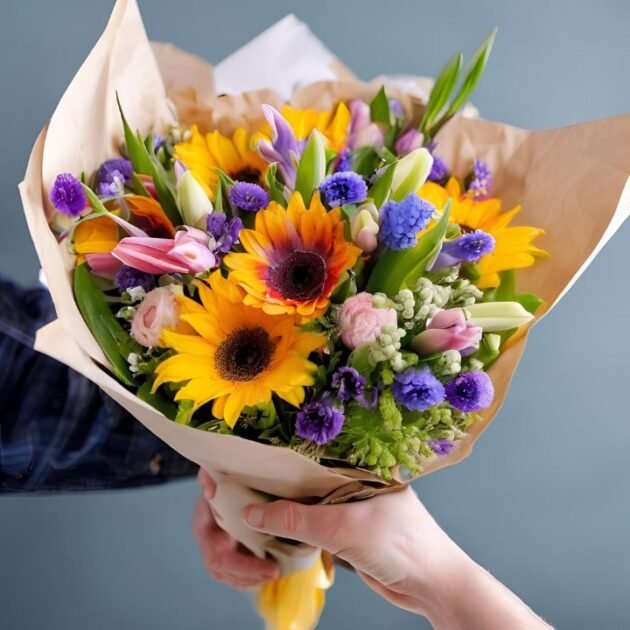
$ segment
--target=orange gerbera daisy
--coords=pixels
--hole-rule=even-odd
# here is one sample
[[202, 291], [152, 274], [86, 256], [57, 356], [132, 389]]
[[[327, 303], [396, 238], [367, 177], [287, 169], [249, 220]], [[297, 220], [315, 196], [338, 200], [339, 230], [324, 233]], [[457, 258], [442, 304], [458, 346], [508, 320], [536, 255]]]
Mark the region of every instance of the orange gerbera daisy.
[[496, 242], [493, 252], [484, 256], [478, 264], [481, 277], [477, 284], [481, 288], [497, 287], [500, 282], [499, 272], [528, 267], [534, 264], [537, 258], [547, 257], [548, 253], [532, 244], [534, 240], [545, 233], [543, 229], [526, 226], [510, 226], [511, 221], [522, 208], [517, 206], [507, 212], [502, 212], [500, 199], [496, 198], [476, 199], [470, 195], [463, 193], [457, 178], [450, 178], [445, 187], [432, 182], [425, 183], [418, 192], [421, 197], [429, 201], [437, 208], [443, 208], [449, 198], [452, 200], [450, 221], [459, 225], [463, 231], [481, 230], [493, 236]]
[[296, 314], [303, 319], [315, 318], [322, 314], [328, 306], [331, 294], [344, 272], [355, 264], [361, 250], [346, 240], [344, 233], [345, 224], [341, 217], [341, 209], [337, 208], [327, 212], [316, 192], [307, 210], [300, 193], [292, 193], [287, 210], [273, 201], [266, 210], [258, 212], [254, 230], [242, 230], [239, 239], [246, 253], [231, 253], [226, 256], [225, 263], [231, 270], [231, 277], [247, 292], [244, 303], [258, 307], [270, 314], [287, 313]]

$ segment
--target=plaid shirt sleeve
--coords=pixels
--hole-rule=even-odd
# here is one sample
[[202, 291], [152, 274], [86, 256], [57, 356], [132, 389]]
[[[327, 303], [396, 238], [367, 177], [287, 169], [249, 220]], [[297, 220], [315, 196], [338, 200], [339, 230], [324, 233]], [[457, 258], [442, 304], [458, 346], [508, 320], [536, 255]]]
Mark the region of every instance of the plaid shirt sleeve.
[[33, 343], [36, 330], [54, 318], [54, 310], [48, 293], [44, 288], [24, 289], [0, 277], [0, 492], [67, 491], [107, 489], [154, 484], [194, 474], [197, 468], [169, 448], [87, 379], [60, 363], [33, 350]]

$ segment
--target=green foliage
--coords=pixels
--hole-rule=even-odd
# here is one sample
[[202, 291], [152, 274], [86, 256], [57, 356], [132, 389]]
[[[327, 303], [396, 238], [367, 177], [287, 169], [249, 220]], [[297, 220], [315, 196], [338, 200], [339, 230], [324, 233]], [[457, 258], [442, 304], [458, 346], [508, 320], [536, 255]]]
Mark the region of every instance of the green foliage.
[[380, 89], [370, 104], [371, 120], [376, 123], [383, 123], [389, 127], [393, 124], [393, 117], [390, 106], [389, 99], [385, 91], [384, 85]]
[[325, 145], [323, 137], [319, 131], [313, 130], [311, 133], [297, 168], [295, 190], [301, 194], [305, 204], [308, 207], [314, 190], [319, 187], [326, 174], [326, 158]]
[[277, 164], [272, 162], [269, 166], [265, 177], [269, 193], [272, 200], [286, 207], [287, 203], [284, 194], [284, 187], [277, 178]]
[[538, 309], [544, 302], [541, 298], [531, 293], [516, 293], [516, 282], [514, 270], [500, 272], [500, 285], [494, 292], [492, 301], [513, 302], [519, 302], [530, 314], [535, 314]]
[[397, 162], [393, 162], [388, 166], [376, 181], [370, 190], [369, 195], [378, 209], [388, 200], [390, 193]]

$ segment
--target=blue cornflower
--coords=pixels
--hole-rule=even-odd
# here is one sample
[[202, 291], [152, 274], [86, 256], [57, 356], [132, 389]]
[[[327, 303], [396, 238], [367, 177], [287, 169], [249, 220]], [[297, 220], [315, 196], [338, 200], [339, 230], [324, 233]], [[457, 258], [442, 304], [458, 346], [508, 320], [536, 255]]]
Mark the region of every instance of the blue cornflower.
[[460, 375], [448, 383], [445, 390], [446, 394], [446, 398], [452, 406], [464, 412], [472, 412], [479, 411], [488, 407], [492, 402], [494, 398], [494, 389], [493, 384], [488, 374], [482, 371], [472, 371]]
[[56, 178], [50, 192], [50, 199], [55, 208], [62, 213], [74, 217], [78, 216], [84, 209], [87, 203], [87, 196], [80, 181], [70, 173], [61, 173]]
[[339, 155], [335, 167], [335, 172], [351, 171], [353, 164], [353, 159], [352, 152], [348, 150], [343, 150]]
[[332, 377], [331, 382], [332, 387], [337, 391], [337, 396], [341, 401], [346, 402], [354, 400], [362, 400], [364, 393], [366, 384], [366, 380], [355, 368], [348, 366], [342, 366], [336, 370]]
[[324, 400], [306, 403], [296, 415], [296, 435], [301, 438], [314, 441], [317, 445], [322, 445], [334, 439], [340, 432], [345, 421], [345, 417], [343, 413], [333, 405]]
[[414, 246], [417, 241], [417, 233], [425, 228], [435, 211], [434, 205], [412, 193], [400, 202], [389, 201], [381, 208], [379, 237], [382, 243], [393, 250], [403, 250]]
[[270, 199], [267, 191], [260, 186], [254, 183], [244, 182], [239, 181], [234, 184], [229, 193], [229, 198], [232, 205], [244, 211], [251, 212], [256, 212], [267, 207], [269, 203]]
[[114, 282], [119, 291], [123, 292], [129, 289], [141, 286], [147, 293], [155, 287], [155, 277], [151, 274], [140, 271], [127, 265], [123, 265], [114, 278]]
[[362, 177], [352, 171], [339, 171], [323, 180], [319, 189], [326, 205], [331, 208], [337, 207], [347, 204], [352, 204], [359, 203], [365, 200], [367, 196], [367, 186]]
[[443, 402], [445, 397], [445, 391], [443, 386], [439, 380], [432, 374], [429, 368], [425, 366], [422, 368], [410, 368], [399, 374], [395, 378], [392, 387], [392, 392], [396, 402], [413, 411], [423, 411]]

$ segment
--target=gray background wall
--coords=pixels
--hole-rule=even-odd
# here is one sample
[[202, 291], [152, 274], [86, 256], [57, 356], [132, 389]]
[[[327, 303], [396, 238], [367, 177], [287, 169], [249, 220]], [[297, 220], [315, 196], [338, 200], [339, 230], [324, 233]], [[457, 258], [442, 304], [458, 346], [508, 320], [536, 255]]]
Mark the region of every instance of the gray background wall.
[[[630, 301], [627, 252], [630, 245], [630, 225], [625, 226], [549, 318], [537, 327], [504, 409], [467, 462], [417, 482], [417, 491], [444, 527], [468, 552], [561, 629], [626, 628], [630, 625], [630, 526], [629, 472], [630, 416], [627, 408]], [[470, 52], [494, 24], [501, 28], [495, 52], [475, 101], [486, 117], [526, 127], [553, 127], [620, 113], [630, 110], [630, 83], [628, 79], [630, 4], [621, 0], [503, 2], [499, 0], [379, 2], [364, 0], [302, 2], [292, 1], [145, 0], [141, 3], [148, 32], [153, 39], [173, 42], [211, 60], [218, 60], [288, 12], [295, 12], [364, 79], [385, 71], [433, 74], [458, 46]], [[10, 630], [55, 630], [256, 628], [255, 617], [245, 598], [207, 578], [190, 533], [190, 516], [196, 489], [193, 481], [156, 489], [81, 496], [7, 497], [0, 499], [0, 627]], [[0, 269], [23, 281], [35, 281], [37, 263], [25, 228], [16, 191], [33, 140], [105, 24], [112, 3], [104, 0], [3, 0], [0, 22], [0, 178], [2, 226], [0, 233]], [[320, 627], [341, 629], [347, 623], [367, 630], [426, 627], [423, 622], [382, 602], [351, 575], [341, 571]]]

